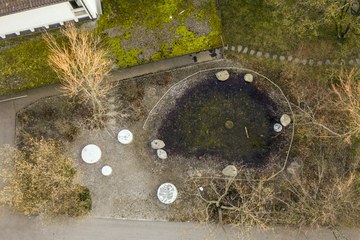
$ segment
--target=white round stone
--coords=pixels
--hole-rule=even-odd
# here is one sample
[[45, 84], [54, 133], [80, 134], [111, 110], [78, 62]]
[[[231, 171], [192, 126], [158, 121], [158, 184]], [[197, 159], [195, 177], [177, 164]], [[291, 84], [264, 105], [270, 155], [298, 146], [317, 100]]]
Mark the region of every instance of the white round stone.
[[91, 164], [95, 163], [99, 161], [101, 157], [101, 150], [97, 145], [93, 144], [89, 144], [82, 149], [81, 156], [84, 162]]
[[123, 144], [128, 144], [132, 142], [133, 140], [133, 135], [128, 129], [125, 129], [121, 130], [118, 134], [118, 141]]
[[155, 149], [160, 149], [165, 147], [165, 144], [162, 140], [156, 139], [152, 141], [151, 144], [151, 148], [157, 150]]
[[274, 131], [277, 132], [281, 132], [282, 130], [282, 125], [278, 123], [275, 123], [273, 127]]
[[244, 79], [245, 81], [250, 83], [253, 82], [254, 77], [253, 76], [252, 74], [247, 73], [246, 75], [245, 73]]
[[217, 79], [220, 81], [226, 81], [229, 77], [230, 76], [228, 71], [226, 70], [218, 72], [215, 74]]
[[177, 191], [176, 187], [171, 183], [163, 183], [165, 184], [161, 184], [157, 191], [157, 196], [160, 201], [161, 202], [165, 204], [170, 204], [174, 202], [176, 200], [178, 192]]
[[112, 171], [112, 168], [110, 166], [106, 165], [102, 167], [101, 172], [104, 176], [108, 176], [111, 175]]
[[285, 127], [289, 125], [291, 123], [291, 119], [289, 115], [285, 114], [283, 114], [280, 119], [281, 124]]
[[157, 155], [160, 159], [164, 160], [167, 159], [167, 155], [166, 151], [162, 149], [158, 149], [157, 151]]

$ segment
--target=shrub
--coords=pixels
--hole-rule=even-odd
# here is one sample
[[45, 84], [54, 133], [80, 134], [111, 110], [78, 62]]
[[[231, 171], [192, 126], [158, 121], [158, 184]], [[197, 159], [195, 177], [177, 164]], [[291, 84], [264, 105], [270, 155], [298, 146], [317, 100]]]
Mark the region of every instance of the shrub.
[[27, 215], [43, 215], [51, 217], [62, 215], [71, 216], [80, 216], [89, 212], [91, 208], [91, 198], [88, 189], [80, 185], [73, 182], [76, 172], [73, 161], [64, 155], [62, 146], [58, 143], [52, 140], [45, 141], [44, 139], [38, 140], [32, 139], [31, 144], [23, 148], [22, 151], [8, 147], [2, 149], [1, 155], [5, 163], [2, 170], [2, 176], [6, 184], [0, 195], [0, 201], [5, 204]]

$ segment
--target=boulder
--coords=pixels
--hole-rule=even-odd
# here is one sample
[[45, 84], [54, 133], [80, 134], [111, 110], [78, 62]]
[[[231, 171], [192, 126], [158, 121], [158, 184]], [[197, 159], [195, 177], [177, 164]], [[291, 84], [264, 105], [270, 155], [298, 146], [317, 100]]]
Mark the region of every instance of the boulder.
[[285, 127], [289, 125], [291, 123], [291, 119], [289, 115], [285, 114], [283, 114], [280, 119], [281, 124]]
[[167, 155], [166, 151], [162, 149], [158, 149], [157, 152], [158, 159], [159, 158], [163, 160], [167, 159]]
[[161, 149], [165, 147], [165, 144], [162, 140], [156, 139], [152, 141], [151, 144], [151, 148], [157, 150], [157, 149]]
[[233, 165], [229, 165], [223, 169], [222, 172], [223, 175], [231, 177], [235, 177], [237, 174], [237, 168]]
[[277, 132], [281, 132], [282, 130], [282, 125], [278, 123], [275, 123], [273, 127], [274, 131]]
[[249, 74], [245, 74], [244, 79], [245, 81], [249, 83], [253, 82], [254, 78], [253, 75], [248, 73]]
[[226, 70], [218, 72], [215, 74], [217, 79], [220, 81], [224, 81], [228, 80], [229, 76], [230, 76], [228, 71]]

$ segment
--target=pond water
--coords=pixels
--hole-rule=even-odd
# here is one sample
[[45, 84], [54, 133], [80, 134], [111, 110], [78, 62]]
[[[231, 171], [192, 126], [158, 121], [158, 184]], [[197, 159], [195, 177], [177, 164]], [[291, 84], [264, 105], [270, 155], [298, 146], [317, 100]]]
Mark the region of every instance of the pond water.
[[271, 149], [272, 139], [276, 134], [273, 130], [273, 125], [276, 118], [271, 112], [276, 106], [266, 94], [257, 89], [254, 83], [246, 83], [243, 79], [243, 75], [238, 73], [231, 73], [230, 78], [224, 82], [217, 81], [215, 75], [213, 74], [203, 81], [187, 91], [184, 95], [177, 100], [175, 108], [172, 109], [164, 119], [158, 133], [160, 138], [164, 140], [166, 144], [166, 149], [172, 154], [179, 154], [187, 156], [195, 155], [199, 157], [205, 154], [208, 155], [218, 156], [223, 159], [235, 162], [241, 162], [249, 166], [262, 166], [265, 162], [265, 157]]

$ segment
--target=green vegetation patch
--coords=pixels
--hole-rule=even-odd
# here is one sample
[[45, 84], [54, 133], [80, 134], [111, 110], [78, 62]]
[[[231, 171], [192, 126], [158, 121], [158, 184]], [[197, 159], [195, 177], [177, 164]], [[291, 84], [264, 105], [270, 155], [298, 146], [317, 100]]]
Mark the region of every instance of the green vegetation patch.
[[126, 67], [174, 56], [178, 56], [213, 48], [221, 46], [221, 25], [216, 8], [215, 1], [211, 0], [178, 0], [150, 2], [110, 0], [104, 2], [104, 13], [99, 19], [97, 31], [102, 37], [111, 54], [119, 67]]
[[259, 0], [229, 0], [220, 2], [221, 15], [225, 38], [226, 43], [233, 46], [240, 45], [275, 54], [286, 54], [308, 59], [311, 58], [321, 60], [339, 58], [343, 58], [358, 57], [359, 51], [358, 52], [360, 25], [359, 20], [360, 12], [352, 12], [348, 9], [345, 1], [319, 1], [271, 0], [267, 1]]
[[42, 38], [32, 36], [32, 38], [24, 40], [25, 39], [12, 39], [1, 42], [0, 55], [0, 94], [4, 94], [22, 91], [23, 90], [37, 87], [59, 82], [59, 80], [56, 74], [48, 64], [48, 56], [49, 52], [45, 42]]

